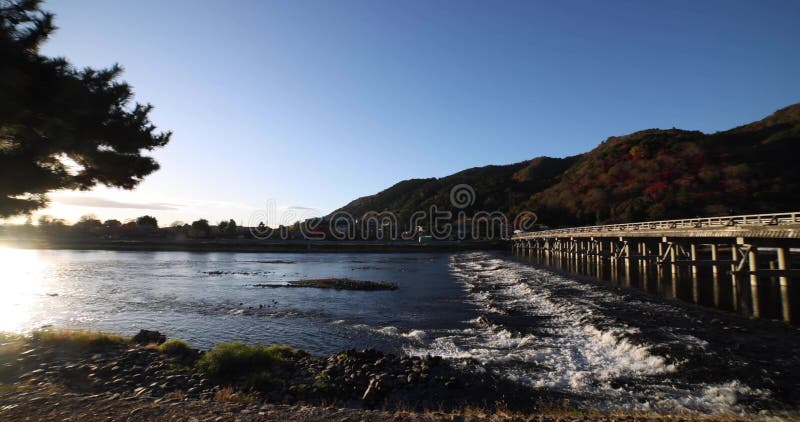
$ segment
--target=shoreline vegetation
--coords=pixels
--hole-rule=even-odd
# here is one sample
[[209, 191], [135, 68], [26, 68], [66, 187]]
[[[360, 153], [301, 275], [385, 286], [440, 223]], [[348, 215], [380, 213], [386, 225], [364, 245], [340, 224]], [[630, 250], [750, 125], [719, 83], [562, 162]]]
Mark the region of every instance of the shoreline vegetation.
[[324, 241], [290, 240], [276, 241], [272, 240], [230, 239], [203, 240], [197, 239], [179, 240], [129, 240], [67, 239], [63, 240], [47, 239], [12, 239], [0, 237], [0, 247], [8, 247], [26, 249], [108, 250], [117, 251], [233, 252], [251, 253], [301, 253], [305, 252], [316, 253], [322, 252], [339, 253], [367, 252], [371, 253], [426, 252], [449, 252], [469, 250], [507, 250], [509, 246], [507, 241], [441, 241], [423, 244], [413, 241]]
[[[168, 339], [158, 332], [142, 330], [132, 338], [97, 332], [46, 329], [28, 335], [0, 334], [0, 420], [80, 418], [103, 414], [113, 419], [160, 419], [193, 417], [200, 420], [367, 420], [384, 421], [407, 420], [441, 420], [456, 421], [479, 420], [668, 420], [707, 419], [696, 415], [629, 414], [579, 410], [578, 398], [558, 393], [533, 390], [476, 369], [477, 363], [454, 364], [435, 356], [399, 356], [374, 350], [346, 350], [324, 358], [284, 345], [252, 345], [236, 342], [220, 344], [207, 351], [195, 349], [181, 339]], [[736, 416], [725, 416], [725, 420], [738, 420]]]

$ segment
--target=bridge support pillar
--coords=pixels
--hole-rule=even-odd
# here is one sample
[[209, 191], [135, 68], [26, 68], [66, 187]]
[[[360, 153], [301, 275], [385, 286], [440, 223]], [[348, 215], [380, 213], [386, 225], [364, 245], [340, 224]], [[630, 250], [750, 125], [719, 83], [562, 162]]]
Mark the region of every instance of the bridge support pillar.
[[716, 264], [718, 260], [718, 244], [711, 244], [710, 247], [711, 251], [712, 269], [713, 293], [713, 300], [714, 306], [718, 308], [720, 305], [720, 295], [719, 274], [718, 267]]
[[748, 258], [750, 274], [750, 281], [752, 304], [752, 308], [753, 316], [757, 318], [761, 316], [759, 289], [759, 282], [757, 272], [758, 268], [757, 253], [757, 249], [755, 246], [751, 246], [748, 252]]
[[612, 256], [610, 263], [610, 269], [611, 279], [614, 283], [618, 283], [619, 281], [619, 270], [618, 259], [616, 256]]
[[598, 279], [602, 279], [603, 273], [602, 267], [603, 263], [602, 252], [602, 239], [593, 239], [593, 246], [595, 255], [594, 258], [595, 262], [596, 276]]
[[624, 281], [626, 286], [631, 286], [631, 262], [632, 258], [631, 249], [631, 241], [625, 240], [624, 245], [625, 263], [624, 261], [625, 269], [625, 279]]
[[640, 268], [641, 270], [643, 287], [645, 291], [649, 291], [649, 287], [648, 285], [649, 281], [649, 277], [650, 259], [650, 246], [647, 240], [646, 240], [641, 243], [642, 254], [644, 258], [641, 261]]
[[[782, 274], [779, 278], [780, 292], [782, 311], [782, 315], [783, 321], [790, 323], [792, 322], [791, 306], [790, 299], [790, 278]], [[786, 252], [786, 248], [780, 246], [777, 250], [777, 261], [778, 270], [786, 271], [792, 267], [787, 262]]]
[[719, 308], [721, 303], [721, 294], [719, 277], [719, 273], [712, 273], [713, 293], [713, 302], [715, 308]]
[[697, 246], [694, 242], [690, 242], [690, 247], [691, 271], [692, 276], [693, 296], [693, 301], [696, 305], [700, 300], [700, 294], [698, 274], [697, 257]]
[[678, 274], [677, 255], [677, 251], [678, 245], [674, 242], [668, 242], [668, 249], [671, 271], [671, 285], [672, 295], [675, 299], [679, 297], [679, 279]]
[[731, 275], [732, 297], [732, 305], [734, 310], [739, 310], [739, 292], [738, 277], [735, 271], [736, 271], [737, 267], [736, 263], [739, 259], [738, 254], [739, 256], [738, 247], [735, 243], [731, 247], [732, 260], [733, 262], [731, 265]]
[[718, 271], [718, 265], [717, 267], [716, 263], [718, 260], [718, 245], [716, 244], [712, 244], [710, 245], [711, 249], [711, 260], [713, 261], [712, 266], [712, 273], [717, 275]]
[[676, 276], [678, 272], [677, 259], [677, 251], [678, 245], [674, 243], [671, 243], [669, 248], [670, 252], [671, 271], [674, 277], [675, 276]]

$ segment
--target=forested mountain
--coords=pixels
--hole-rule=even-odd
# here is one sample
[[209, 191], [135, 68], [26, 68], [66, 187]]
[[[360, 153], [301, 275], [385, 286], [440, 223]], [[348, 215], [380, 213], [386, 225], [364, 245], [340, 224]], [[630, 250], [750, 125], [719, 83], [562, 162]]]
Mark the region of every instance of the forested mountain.
[[551, 226], [602, 223], [793, 210], [800, 207], [800, 103], [780, 110], [762, 120], [726, 131], [708, 134], [696, 131], [649, 129], [622, 136], [609, 138], [588, 153], [566, 158], [539, 157], [519, 163], [468, 169], [443, 178], [405, 180], [377, 194], [356, 199], [340, 209], [358, 217], [369, 211], [393, 211], [404, 221], [416, 210], [428, 210], [431, 205], [458, 211], [450, 206], [450, 191], [456, 184], [469, 184], [475, 191], [475, 203], [466, 209], [468, 214], [479, 210], [508, 212], [512, 215], [525, 210], [537, 212], [540, 222]]

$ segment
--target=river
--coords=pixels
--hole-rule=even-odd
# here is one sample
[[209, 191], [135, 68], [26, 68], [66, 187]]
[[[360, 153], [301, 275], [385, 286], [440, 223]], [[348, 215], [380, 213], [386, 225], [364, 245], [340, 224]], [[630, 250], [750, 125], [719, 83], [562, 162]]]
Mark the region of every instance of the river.
[[[797, 329], [774, 321], [754, 320], [718, 310], [708, 309], [596, 280], [555, 272], [503, 253], [479, 252], [422, 254], [402, 253], [327, 254], [140, 252], [0, 249], [0, 331], [26, 332], [43, 327], [87, 329], [132, 334], [141, 329], [155, 329], [204, 349], [225, 341], [289, 344], [322, 355], [350, 348], [374, 348], [397, 353], [440, 355], [456, 361], [475, 360], [481, 367], [528, 386], [571, 394], [591, 408], [645, 411], [688, 411], [743, 414], [765, 409], [797, 411], [800, 339]], [[258, 284], [280, 284], [294, 280], [330, 277], [394, 282], [400, 287], [394, 291], [339, 291], [303, 288], [261, 288]]]

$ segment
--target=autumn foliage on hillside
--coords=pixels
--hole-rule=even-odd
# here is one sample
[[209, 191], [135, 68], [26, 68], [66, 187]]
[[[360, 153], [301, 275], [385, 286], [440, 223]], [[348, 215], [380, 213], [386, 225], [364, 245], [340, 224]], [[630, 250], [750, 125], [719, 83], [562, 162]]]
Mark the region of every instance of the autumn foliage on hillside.
[[608, 139], [593, 150], [578, 156], [563, 158], [542, 157], [506, 166], [490, 166], [466, 170], [441, 179], [418, 179], [400, 183], [378, 194], [355, 200], [341, 209], [357, 216], [368, 210], [400, 212], [401, 216], [434, 204], [447, 210], [450, 189], [457, 183], [471, 184], [477, 193], [476, 205], [467, 211], [496, 210], [514, 214], [526, 209], [539, 214], [539, 222], [552, 226], [574, 225], [796, 210], [800, 205], [800, 173], [797, 161], [800, 143], [800, 103], [784, 108], [762, 120], [723, 132], [708, 134], [696, 131], [651, 129]]
[[800, 104], [783, 109], [763, 120], [750, 125], [710, 135], [680, 130], [647, 130], [620, 137], [609, 138], [564, 173], [558, 183], [531, 196], [526, 206], [537, 209], [549, 221], [564, 224], [587, 224], [779, 211], [797, 209], [800, 177], [796, 162], [800, 130]]

